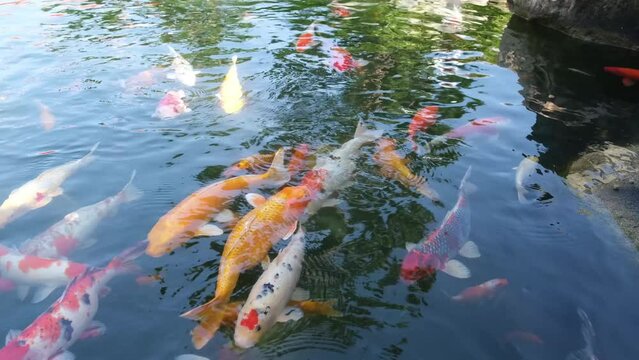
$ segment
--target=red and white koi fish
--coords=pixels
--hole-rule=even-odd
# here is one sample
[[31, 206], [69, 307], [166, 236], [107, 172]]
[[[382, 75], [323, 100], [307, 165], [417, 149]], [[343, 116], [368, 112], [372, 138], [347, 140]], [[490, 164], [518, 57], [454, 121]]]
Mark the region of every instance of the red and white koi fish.
[[315, 28], [316, 24], [313, 21], [308, 27], [299, 37], [296, 44], [296, 51], [303, 52], [316, 45], [318, 42], [314, 40], [315, 32]]
[[498, 290], [508, 285], [509, 281], [504, 278], [490, 280], [476, 286], [470, 287], [464, 290], [460, 293], [452, 297], [451, 299], [458, 302], [473, 302], [488, 298], [491, 298], [495, 296]]
[[418, 151], [418, 146], [415, 140], [416, 133], [419, 131], [425, 131], [436, 123], [438, 111], [438, 106], [428, 106], [419, 110], [414, 116], [408, 128], [408, 138], [412, 145], [413, 151]]
[[169, 51], [174, 58], [171, 66], [174, 72], [167, 74], [167, 79], [175, 79], [187, 86], [193, 86], [196, 84], [198, 71], [194, 71], [192, 65], [178, 53], [170, 46], [168, 46]]
[[157, 117], [161, 119], [167, 119], [176, 117], [184, 113], [192, 112], [191, 110], [186, 104], [183, 99], [186, 96], [183, 90], [176, 91], [168, 91], [160, 101], [157, 106], [153, 117]]
[[137, 200], [143, 195], [132, 183], [135, 176], [135, 170], [129, 181], [119, 193], [92, 205], [86, 206], [68, 214], [61, 220], [39, 235], [23, 243], [20, 248], [21, 253], [50, 258], [57, 258], [66, 257], [74, 250], [91, 246], [96, 242], [92, 236], [99, 223], [107, 217], [114, 215], [121, 204]]
[[93, 154], [100, 143], [96, 143], [88, 154], [81, 158], [42, 172], [38, 177], [13, 190], [8, 197], [0, 206], [0, 228], [2, 228], [12, 221], [31, 211], [45, 206], [50, 203], [53, 198], [63, 194], [62, 183], [79, 169], [91, 163], [94, 159]]
[[134, 267], [132, 263], [141, 253], [143, 247], [138, 246], [127, 250], [115, 258], [104, 268], [90, 268], [85, 270], [69, 284], [61, 297], [55, 302], [29, 326], [22, 331], [12, 330], [7, 336], [7, 342], [4, 348], [0, 349], [0, 360], [69, 360], [76, 358], [67, 350], [78, 340], [98, 336], [104, 333], [106, 328], [104, 324], [93, 320], [98, 310], [99, 297], [106, 288], [107, 283], [115, 276], [129, 271]]
[[450, 139], [466, 139], [478, 135], [495, 136], [499, 136], [499, 127], [509, 122], [508, 118], [494, 117], [492, 118], [486, 118], [474, 120], [468, 123], [454, 129], [432, 140], [430, 144], [433, 145], [443, 143]]
[[467, 199], [467, 195], [474, 186], [467, 181], [471, 173], [471, 167], [469, 167], [461, 182], [458, 199], [454, 207], [446, 215], [439, 228], [429, 235], [426, 241], [419, 244], [407, 244], [408, 253], [404, 259], [401, 268], [401, 278], [409, 283], [434, 274], [438, 269], [456, 278], [467, 278], [471, 276], [470, 270], [462, 263], [454, 258], [458, 255], [469, 258], [476, 258], [480, 256], [477, 245], [468, 239], [470, 232], [470, 209]]
[[283, 322], [300, 319], [304, 313], [298, 308], [292, 307], [287, 308], [287, 304], [292, 297], [300, 277], [304, 255], [305, 242], [304, 238], [305, 234], [301, 226], [289, 243], [269, 265], [256, 282], [239, 314], [235, 327], [234, 338], [235, 344], [243, 349], [253, 347], [268, 330], [278, 321]]
[[67, 285], [72, 279], [85, 271], [88, 266], [84, 264], [77, 263], [62, 259], [54, 259], [22, 254], [16, 250], [0, 245], [0, 277], [13, 282], [17, 286], [18, 296], [23, 301], [28, 294], [30, 287], [37, 287], [31, 302], [37, 303], [45, 299], [52, 292], [59, 287]]
[[332, 46], [331, 49], [331, 56], [330, 63], [333, 68], [334, 69], [339, 72], [346, 72], [346, 71], [358, 69], [365, 65], [364, 61], [359, 60], [355, 60], [349, 51], [345, 49], [338, 46]]
[[155, 75], [159, 70], [156, 68], [150, 68], [152, 69], [142, 71], [137, 74], [130, 77], [121, 83], [123, 87], [124, 87], [126, 91], [135, 91], [147, 87], [152, 86], [155, 82]]
[[606, 66], [603, 71], [622, 77], [622, 84], [627, 87], [635, 85], [639, 80], [639, 69], [630, 68], [624, 67], [618, 67]]

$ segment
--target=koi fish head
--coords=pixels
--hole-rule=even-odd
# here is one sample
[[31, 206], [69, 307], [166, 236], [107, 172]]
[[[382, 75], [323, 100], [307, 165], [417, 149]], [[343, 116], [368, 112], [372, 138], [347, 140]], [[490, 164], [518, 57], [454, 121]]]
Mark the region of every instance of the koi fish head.
[[402, 263], [400, 276], [405, 281], [409, 283], [413, 282], [425, 277], [434, 275], [436, 269], [440, 268], [441, 263], [438, 257], [432, 254], [428, 254], [415, 250], [411, 250], [404, 259]]
[[167, 222], [160, 219], [147, 235], [148, 243], [146, 250], [147, 255], [154, 257], [159, 257], [169, 253], [174, 250], [190, 238], [187, 234], [183, 234], [182, 232], [177, 230], [178, 227], [173, 228], [170, 223]]
[[236, 326], [234, 337], [235, 344], [239, 347], [246, 349], [254, 346], [260, 338], [262, 331], [260, 324], [260, 317], [258, 312], [256, 309], [252, 309], [246, 313], [242, 319], [237, 319], [240, 321], [239, 326]]
[[28, 344], [22, 340], [16, 339], [7, 344], [4, 348], [0, 349], [0, 359], [5, 359], [20, 360], [25, 358], [28, 354], [30, 348]]

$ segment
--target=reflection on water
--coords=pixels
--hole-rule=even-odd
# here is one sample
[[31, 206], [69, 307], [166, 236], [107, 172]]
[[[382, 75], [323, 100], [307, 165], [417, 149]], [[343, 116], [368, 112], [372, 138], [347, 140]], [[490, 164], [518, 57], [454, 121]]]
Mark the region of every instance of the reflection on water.
[[[346, 358], [561, 359], [584, 348], [583, 311], [595, 329], [594, 352], [600, 358], [630, 358], [639, 352], [632, 335], [639, 316], [633, 306], [639, 297], [634, 281], [639, 273], [635, 260], [609, 221], [586, 215], [589, 207], [564, 186], [564, 177], [571, 162], [589, 145], [610, 141], [622, 145], [636, 142], [638, 133], [634, 120], [637, 92], [602, 72], [603, 66], [634, 66], [636, 55], [584, 44], [530, 27], [504, 12], [499, 4], [476, 1], [315, 2], [235, 1], [90, 2], [45, 0], [0, 4], [0, 57], [6, 69], [0, 73], [0, 130], [2, 198], [44, 170], [80, 157], [99, 140], [95, 161], [66, 181], [64, 195], [8, 225], [0, 234], [4, 245], [16, 246], [42, 232], [70, 212], [115, 194], [136, 168], [136, 185], [145, 193], [142, 199], [122, 206], [118, 214], [103, 220], [94, 232], [95, 244], [74, 254], [72, 260], [102, 266], [129, 245], [144, 238], [159, 218], [192, 192], [223, 178], [222, 172], [233, 163], [258, 153], [273, 153], [280, 147], [308, 143], [313, 158], [325, 156], [352, 137], [359, 119], [396, 141], [395, 149], [413, 173], [425, 178], [442, 200], [437, 205], [414, 190], [384, 176], [374, 158], [375, 146], [363, 146], [351, 185], [339, 193], [337, 206], [322, 208], [306, 222], [307, 254], [299, 286], [309, 290], [311, 299], [333, 301], [343, 317], [306, 316], [299, 321], [276, 325], [257, 347], [241, 353], [227, 347], [233, 332], [225, 328], [198, 354], [213, 358], [341, 357]], [[70, 349], [81, 359], [171, 359], [181, 353], [193, 353], [189, 332], [195, 323], [177, 315], [208, 300], [213, 292], [228, 231], [223, 235], [193, 239], [165, 257], [139, 259], [143, 274], [159, 274], [138, 284], [133, 276], [116, 278], [96, 317], [110, 329], [99, 338], [79, 342]], [[457, 198], [459, 181], [470, 164], [477, 191], [467, 199], [473, 212], [470, 238], [479, 246], [482, 256], [472, 262], [472, 277], [463, 281], [442, 273], [407, 286], [399, 277], [406, 244], [420, 242], [440, 225]], [[46, 309], [47, 305], [22, 303], [10, 292], [2, 293], [0, 331], [24, 328]], [[540, 170], [532, 181], [547, 194], [527, 205], [518, 202], [514, 168], [527, 156], [539, 156]], [[235, 54], [244, 103], [240, 111], [227, 114], [216, 97]], [[438, 106], [437, 122], [414, 138], [421, 145], [437, 139], [429, 156], [415, 154], [406, 133], [414, 113], [427, 106]], [[453, 302], [449, 297], [493, 278], [507, 278], [509, 284], [492, 298], [469, 304]], [[190, 111], [162, 121], [151, 116], [167, 91], [179, 91]], [[197, 72], [194, 87], [170, 79], [174, 57], [166, 45], [172, 46]], [[478, 119], [507, 118], [498, 131], [451, 137]], [[262, 271], [257, 267], [241, 275], [232, 299], [244, 300]], [[345, 49], [360, 66], [342, 72], [334, 67], [334, 48]], [[300, 53], [295, 44], [313, 21], [315, 45]], [[235, 214], [245, 214], [251, 209], [241, 196], [227, 205]], [[269, 253], [273, 258], [283, 243]]]

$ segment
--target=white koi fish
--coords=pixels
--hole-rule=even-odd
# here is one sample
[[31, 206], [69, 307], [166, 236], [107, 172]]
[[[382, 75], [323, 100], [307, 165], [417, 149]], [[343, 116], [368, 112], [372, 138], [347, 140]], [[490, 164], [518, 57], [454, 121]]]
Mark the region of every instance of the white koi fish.
[[232, 64], [227, 73], [221, 85], [219, 93], [216, 95], [220, 101], [223, 110], [228, 114], [239, 112], [245, 104], [244, 96], [241, 84], [239, 80], [237, 69], [237, 56], [232, 56]]
[[195, 86], [197, 79], [196, 75], [200, 73], [199, 71], [194, 71], [192, 65], [178, 53], [170, 46], [168, 46], [169, 50], [171, 54], [174, 57], [171, 68], [172, 66], [173, 72], [166, 75], [168, 79], [173, 79], [177, 80], [183, 84], [187, 86]]
[[594, 342], [595, 332], [592, 324], [588, 316], [583, 309], [579, 308], [578, 310], [578, 314], [582, 322], [581, 326], [581, 330], [582, 334], [585, 344], [584, 348], [571, 352], [566, 358], [566, 360], [598, 360], [598, 358], [594, 352]]
[[519, 202], [523, 204], [530, 203], [534, 201], [527, 198], [529, 193], [528, 186], [526, 183], [527, 181], [532, 175], [536, 171], [538, 164], [538, 158], [534, 156], [530, 156], [523, 159], [516, 168], [515, 185]]
[[32, 299], [32, 303], [38, 303], [47, 298], [53, 291], [59, 287], [67, 285], [72, 279], [81, 274], [89, 267], [84, 264], [73, 262], [63, 259], [53, 259], [23, 254], [14, 249], [0, 245], [0, 278], [11, 281], [17, 286], [18, 296], [21, 300], [25, 299], [29, 292], [30, 287], [37, 287]]
[[318, 170], [323, 169], [327, 175], [323, 185], [323, 189], [309, 205], [306, 210], [307, 214], [314, 214], [323, 206], [333, 205], [335, 202], [327, 201], [334, 193], [346, 187], [350, 182], [353, 174], [356, 168], [355, 160], [360, 153], [360, 148], [365, 144], [373, 141], [381, 136], [382, 131], [370, 130], [365, 128], [361, 121], [357, 127], [354, 138], [343, 144], [340, 148], [335, 150], [327, 156], [322, 157], [318, 157], [314, 170]]
[[303, 313], [299, 308], [287, 306], [296, 288], [301, 272], [304, 255], [305, 242], [304, 238], [305, 234], [301, 227], [288, 244], [269, 265], [256, 282], [239, 314], [236, 324], [234, 336], [235, 344], [242, 348], [249, 348], [255, 345], [262, 336], [266, 332], [278, 321], [296, 320], [302, 317]]
[[53, 198], [63, 194], [62, 183], [79, 169], [91, 163], [94, 159], [93, 154], [100, 143], [96, 143], [88, 154], [82, 158], [44, 171], [34, 179], [13, 190], [5, 201], [0, 206], [0, 228], [2, 228], [12, 221], [31, 211], [45, 206], [50, 203]]
[[134, 170], [129, 181], [119, 193], [94, 204], [86, 206], [68, 214], [61, 220], [39, 235], [23, 243], [19, 250], [23, 253], [41, 257], [54, 258], [67, 257], [73, 250], [91, 247], [96, 242], [92, 235], [101, 221], [107, 217], [114, 215], [121, 204], [137, 200], [143, 195], [132, 183], [135, 176]]
[[67, 350], [78, 340], [95, 337], [104, 333], [106, 329], [105, 325], [92, 319], [98, 311], [99, 298], [109, 281], [115, 276], [131, 270], [133, 266], [131, 262], [142, 253], [144, 247], [137, 246], [127, 250], [115, 258], [104, 268], [90, 268], [84, 271], [69, 284], [61, 297], [55, 302], [29, 326], [22, 331], [11, 330], [6, 338], [6, 346], [0, 350], [0, 359], [7, 360], [71, 360], [76, 357]]

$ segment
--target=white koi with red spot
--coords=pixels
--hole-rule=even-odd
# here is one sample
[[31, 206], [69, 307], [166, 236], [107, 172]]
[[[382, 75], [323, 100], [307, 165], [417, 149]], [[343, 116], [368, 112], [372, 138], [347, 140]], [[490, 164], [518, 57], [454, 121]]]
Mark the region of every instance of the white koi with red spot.
[[127, 250], [121, 255], [113, 259], [106, 268], [101, 269], [95, 268], [88, 269], [70, 283], [61, 297], [55, 302], [29, 326], [22, 331], [13, 330], [8, 334], [5, 347], [0, 350], [0, 359], [23, 360], [66, 360], [74, 359], [74, 355], [67, 351], [77, 340], [99, 336], [105, 332], [105, 326], [101, 323], [92, 320], [98, 311], [99, 298], [108, 283], [113, 277], [130, 269], [132, 261], [143, 252], [144, 246], [137, 246]]
[[269, 265], [256, 282], [238, 316], [235, 328], [234, 339], [237, 346], [244, 348], [249, 348], [255, 345], [262, 336], [266, 332], [278, 321], [296, 320], [303, 316], [303, 312], [297, 308], [286, 308], [293, 295], [301, 273], [304, 254], [305, 242], [304, 238], [305, 234], [301, 227], [288, 244]]
[[13, 190], [5, 201], [0, 206], [0, 228], [2, 228], [12, 221], [31, 211], [45, 206], [50, 203], [52, 199], [62, 194], [64, 189], [60, 188], [64, 181], [78, 170], [92, 162], [94, 158], [93, 154], [100, 143], [96, 143], [88, 154], [81, 158], [56, 167], [43, 172], [34, 179]]
[[24, 299], [27, 295], [31, 286], [37, 288], [32, 301], [34, 303], [40, 302], [50, 295], [56, 288], [67, 285], [73, 278], [83, 273], [89, 267], [85, 264], [77, 263], [62, 259], [53, 259], [23, 254], [14, 249], [0, 245], [0, 278], [11, 281], [17, 286], [19, 298]]
[[142, 194], [132, 183], [135, 176], [135, 170], [129, 181], [120, 192], [97, 203], [83, 207], [68, 214], [61, 220], [39, 235], [24, 242], [20, 248], [21, 253], [43, 257], [54, 258], [66, 257], [74, 250], [88, 247], [94, 244], [93, 233], [102, 220], [116, 213], [120, 205], [139, 199]]

